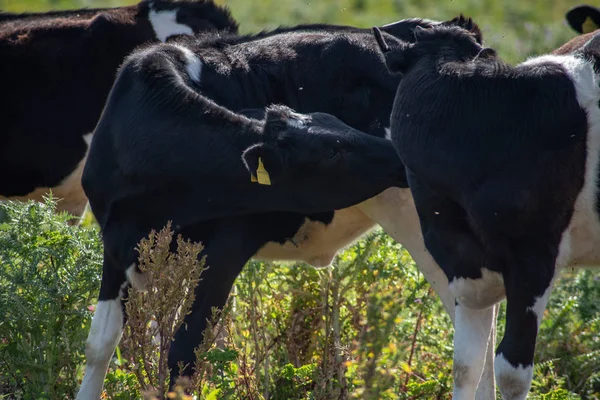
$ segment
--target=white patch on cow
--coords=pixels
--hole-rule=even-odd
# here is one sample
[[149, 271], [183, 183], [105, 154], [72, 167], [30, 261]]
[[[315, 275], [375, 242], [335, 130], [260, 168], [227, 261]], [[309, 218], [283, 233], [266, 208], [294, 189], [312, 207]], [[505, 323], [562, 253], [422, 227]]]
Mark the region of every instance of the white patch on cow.
[[175, 44], [172, 46], [181, 51], [185, 59], [186, 65], [186, 70], [189, 77], [194, 81], [198, 83], [200, 82], [202, 69], [202, 62], [199, 57], [190, 50], [184, 46]]
[[482, 375], [480, 379], [475, 398], [477, 400], [496, 400], [496, 389], [494, 371], [495, 346], [497, 329], [496, 330], [497, 322], [497, 318], [500, 305], [496, 304], [494, 307], [493, 317], [489, 337], [488, 339], [486, 356]]
[[93, 133], [94, 132], [83, 135], [83, 139], [86, 144], [87, 144], [89, 150], [89, 147], [91, 144], [93, 136]]
[[157, 39], [164, 43], [168, 37], [180, 34], [193, 34], [192, 28], [187, 25], [178, 23], [176, 19], [178, 10], [170, 10], [156, 11], [151, 7], [149, 14], [149, 20], [155, 32]]
[[384, 128], [385, 132], [385, 139], [390, 141], [392, 140], [391, 135], [391, 131], [390, 127], [386, 127], [388, 128]]
[[121, 300], [118, 298], [113, 300], [100, 301], [97, 303], [86, 345], [86, 368], [84, 378], [77, 396], [79, 400], [99, 399], [101, 394], [104, 380], [110, 360], [122, 335], [123, 315]]
[[154, 319], [153, 318], [150, 322], [149, 327], [149, 331], [151, 335], [151, 342], [152, 342], [154, 346], [160, 346], [160, 341], [161, 335], [160, 337], [158, 322]]
[[477, 279], [465, 278], [455, 278], [449, 283], [449, 288], [459, 303], [473, 309], [481, 309], [490, 307], [502, 300], [505, 296], [505, 290], [503, 278], [501, 274], [497, 272], [491, 271], [486, 268], [481, 268], [482, 277]]
[[484, 309], [474, 310], [459, 304], [456, 307], [454, 345], [454, 363], [453, 367], [454, 379], [454, 389], [453, 398], [458, 399], [474, 398], [484, 367], [488, 346], [490, 331], [494, 322], [494, 306]]
[[531, 312], [536, 316], [537, 320], [537, 329], [539, 330], [543, 318], [544, 312], [547, 306], [551, 292], [553, 287], [554, 279], [552, 279], [551, 283], [545, 291], [544, 294], [536, 298], [534, 302], [533, 306], [527, 308], [527, 310]]
[[139, 272], [136, 267], [135, 263], [128, 267], [125, 273], [128, 281], [134, 289], [140, 291], [145, 292], [147, 289], [147, 283], [146, 278], [143, 273]]
[[524, 366], [520, 365], [516, 368], [507, 361], [503, 354], [497, 354], [495, 362], [496, 379], [503, 399], [510, 400], [525, 400], [529, 391], [533, 374], [533, 366]]
[[575, 203], [573, 215], [568, 228], [563, 234], [556, 263], [557, 270], [568, 266], [579, 267], [600, 265], [600, 218], [596, 209], [598, 190], [598, 183], [597, 178], [600, 159], [600, 109], [598, 105], [600, 98], [600, 77], [595, 73], [592, 62], [570, 55], [565, 56], [547, 55], [528, 60], [523, 65], [532, 65], [550, 62], [560, 64], [567, 72], [575, 87], [579, 104], [586, 111], [588, 123], [587, 142], [587, 155], [585, 167], [584, 185]]
[[374, 223], [356, 207], [352, 207], [336, 211], [331, 223], [326, 225], [321, 222], [306, 220], [293, 237], [293, 243], [289, 241], [283, 244], [268, 242], [256, 253], [255, 258], [266, 260], [296, 260], [303, 261], [316, 267], [325, 267], [331, 264], [337, 252], [341, 249], [349, 245], [374, 227]]

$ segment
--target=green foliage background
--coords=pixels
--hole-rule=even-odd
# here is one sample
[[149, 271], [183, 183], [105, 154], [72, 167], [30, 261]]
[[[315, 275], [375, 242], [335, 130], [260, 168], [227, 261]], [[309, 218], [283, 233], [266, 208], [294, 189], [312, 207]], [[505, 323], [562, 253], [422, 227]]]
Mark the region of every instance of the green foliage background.
[[[567, 9], [581, 3], [581, 0], [215, 0], [230, 7], [235, 17], [240, 23], [241, 31], [247, 33], [279, 26], [313, 22], [324, 22], [368, 27], [385, 24], [407, 17], [423, 17], [433, 19], [448, 19], [460, 13], [473, 17], [483, 30], [487, 44], [497, 49], [500, 55], [513, 63], [531, 55], [549, 51], [574, 36], [564, 22], [564, 14]], [[137, 0], [0, 0], [0, 9], [12, 11], [41, 11], [51, 9], [63, 9], [77, 7], [103, 7], [134, 4]]]
[[[198, 393], [201, 399], [450, 399], [451, 389], [452, 331], [449, 320], [405, 250], [379, 231], [344, 252], [330, 268], [318, 270], [301, 264], [250, 263], [238, 280], [231, 299], [221, 346], [204, 351], [205, 375]], [[69, 398], [81, 377], [82, 353], [91, 315], [87, 308], [96, 294], [99, 275], [100, 246], [88, 228], [67, 227], [64, 220], [53, 218], [46, 207], [9, 205], [0, 209], [0, 398]], [[564, 22], [564, 12], [580, 0], [320, 0], [219, 0], [231, 8], [244, 33], [307, 22], [325, 22], [370, 27], [409, 17], [449, 19], [461, 12], [472, 17], [482, 27], [487, 44], [497, 49], [500, 55], [512, 63], [553, 49], [574, 36]], [[567, 272], [554, 291], [539, 337], [532, 399], [600, 399], [600, 286], [593, 272]], [[132, 4], [136, 0], [0, 0], [0, 8], [9, 11], [36, 11], [82, 7], [101, 7]], [[105, 398], [128, 399], [140, 396], [126, 358], [118, 351], [105, 384]], [[49, 268], [49, 274], [34, 274], [41, 268]], [[32, 239], [33, 232], [42, 232], [40, 239]], [[18, 312], [16, 307], [26, 307], [27, 314]], [[87, 268], [82, 267], [81, 260], [87, 260]], [[51, 279], [55, 272], [61, 279]]]

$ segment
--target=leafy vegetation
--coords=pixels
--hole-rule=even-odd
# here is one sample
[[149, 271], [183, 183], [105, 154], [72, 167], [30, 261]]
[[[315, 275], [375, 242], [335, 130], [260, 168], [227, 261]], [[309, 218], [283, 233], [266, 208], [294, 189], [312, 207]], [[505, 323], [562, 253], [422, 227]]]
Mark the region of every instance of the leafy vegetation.
[[[219, 324], [216, 317], [206, 343], [198, 351], [198, 372], [189, 384], [199, 399], [269, 399], [280, 400], [337, 399], [451, 399], [452, 329], [448, 316], [404, 249], [378, 230], [337, 257], [332, 267], [317, 269], [301, 264], [277, 264], [250, 262], [240, 276]], [[98, 287], [102, 251], [96, 228], [67, 225], [67, 215], [53, 215], [54, 200], [45, 203], [0, 203], [0, 336], [0, 397], [15, 399], [71, 399], [81, 378], [85, 340]], [[172, 235], [168, 228], [140, 243], [142, 265], [147, 269], [151, 289], [147, 294], [131, 293], [130, 317], [123, 340], [115, 355], [105, 382], [104, 399], [152, 398], [166, 377], [164, 362], [172, 334], [190, 301], [191, 290], [203, 264], [193, 261], [201, 247], [180, 239], [178, 253], [167, 253]], [[532, 399], [600, 399], [600, 343], [597, 338], [600, 325], [600, 286], [591, 271], [568, 272], [556, 287], [539, 336]], [[182, 394], [171, 393], [172, 398], [187, 398]], [[160, 321], [158, 327], [149, 323], [151, 318]], [[168, 273], [158, 274], [166, 268], [175, 268]]]
[[[207, 343], [199, 349], [198, 375], [190, 383], [199, 399], [451, 399], [452, 330], [449, 318], [404, 249], [379, 231], [342, 253], [330, 268], [317, 269], [301, 264], [276, 264], [250, 262], [237, 281], [221, 322], [216, 323]], [[0, 208], [0, 399], [55, 399], [72, 398], [82, 374], [84, 346], [99, 283], [102, 251], [96, 226], [68, 226], [66, 216], [53, 216], [53, 199], [44, 204], [1, 203]], [[509, 61], [514, 62], [551, 50], [575, 35], [564, 23], [564, 12], [580, 1], [508, 0], [337, 0], [325, 1], [305, 0], [217, 1], [230, 6], [244, 33], [305, 22], [326, 22], [367, 27], [415, 16], [446, 20], [463, 11], [481, 25], [487, 43]], [[532, 399], [600, 399], [600, 285], [593, 271], [568, 271], [556, 286], [539, 335]], [[110, 366], [105, 385], [105, 399], [137, 399], [148, 385], [142, 381], [159, 373], [161, 345], [151, 341], [145, 354], [156, 369], [139, 373], [139, 355], [127, 339], [133, 335], [128, 331]], [[13, 11], [38, 11], [56, 8], [99, 7], [133, 4], [137, 0], [0, 0], [0, 8]]]

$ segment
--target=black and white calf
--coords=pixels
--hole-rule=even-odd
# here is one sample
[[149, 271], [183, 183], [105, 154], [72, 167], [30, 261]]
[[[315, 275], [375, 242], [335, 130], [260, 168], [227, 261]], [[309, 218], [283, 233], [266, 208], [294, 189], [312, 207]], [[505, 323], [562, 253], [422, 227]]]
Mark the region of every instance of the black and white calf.
[[[121, 285], [127, 284], [125, 271], [135, 262], [134, 242], [170, 218], [176, 219], [181, 234], [194, 240], [204, 242], [209, 267], [196, 290], [196, 302], [187, 320], [188, 329], [180, 331], [171, 349], [170, 362], [173, 378], [178, 374], [177, 362], [194, 363], [193, 349], [200, 343], [212, 307], [222, 307], [238, 274], [249, 259], [302, 260], [317, 266], [329, 265], [338, 250], [352, 242], [379, 223], [393, 237], [406, 247], [438, 294], [453, 319], [454, 300], [448, 289], [446, 277], [425, 249], [409, 189], [392, 188], [354, 207], [339, 208], [357, 201], [358, 192], [319, 212], [286, 212], [282, 210], [310, 211], [301, 208], [320, 174], [315, 172], [298, 195], [298, 187], [290, 192], [289, 198], [266, 203], [272, 210], [236, 203], [238, 214], [231, 209], [240, 194], [224, 180], [210, 191], [202, 186], [219, 177], [194, 179], [198, 197], [183, 204], [176, 166], [190, 168], [188, 164], [160, 167], [172, 154], [181, 154], [181, 162], [189, 163], [193, 153], [198, 155], [194, 169], [205, 174], [218, 171], [241, 156], [239, 148], [221, 162], [201, 157], [202, 148], [212, 146], [207, 133], [185, 121], [210, 119], [195, 104], [199, 97], [231, 110], [263, 109], [272, 103], [286, 104], [303, 113], [321, 111], [334, 115], [347, 124], [380, 138], [384, 137], [399, 79], [388, 72], [370, 30], [328, 25], [307, 25], [244, 37], [230, 36], [179, 40], [167, 45], [152, 46], [135, 54], [126, 65], [108, 103], [106, 112], [96, 132], [104, 136], [115, 128], [114, 139], [94, 140], [87, 175], [84, 179], [92, 208], [102, 227], [107, 252], [104, 263], [103, 283], [99, 304], [88, 343], [88, 372], [86, 382], [93, 382], [84, 393], [100, 389], [109, 358], [120, 336], [122, 316], [117, 299]], [[442, 23], [411, 18], [382, 27], [387, 40], [395, 46], [412, 40], [414, 26], [462, 25], [466, 20], [458, 19]], [[149, 169], [156, 169], [157, 178], [134, 178], [129, 189], [90, 172], [101, 164], [106, 175], [116, 168], [151, 177]], [[480, 399], [494, 399], [493, 371], [488, 367]], [[201, 146], [181, 146], [191, 139], [186, 133], [207, 141]], [[120, 159], [119, 153], [130, 154], [121, 165], [111, 165], [107, 154]], [[333, 146], [330, 158], [346, 157]], [[157, 84], [161, 89], [152, 96], [144, 95]], [[331, 199], [332, 186], [328, 195], [314, 201], [322, 202]], [[207, 204], [205, 215], [197, 214], [201, 204]], [[156, 157], [156, 143], [166, 156]], [[194, 370], [187, 367], [182, 373], [188, 375]], [[141, 123], [120, 124], [130, 119]], [[152, 140], [129, 140], [146, 136]], [[248, 190], [267, 188], [247, 186]], [[136, 195], [142, 201], [131, 202]]]
[[481, 374], [494, 305], [505, 297], [507, 301], [506, 330], [495, 356], [496, 379], [504, 399], [525, 399], [530, 388], [537, 331], [557, 272], [567, 266], [598, 265], [600, 234], [598, 176], [600, 149], [600, 80], [597, 72], [600, 66], [600, 36], [596, 35], [584, 45], [568, 54], [536, 57], [516, 66], [507, 65], [498, 58], [492, 49], [484, 48], [476, 38], [478, 30], [469, 31], [454, 27], [433, 27], [416, 31], [417, 42], [385, 52], [390, 70], [404, 74], [396, 96], [392, 118], [392, 141], [406, 167], [408, 180], [419, 216], [426, 246], [447, 276], [456, 302], [454, 377], [454, 399], [472, 399]]
[[194, 0], [182, 1], [156, 0], [142, 2], [134, 6], [104, 9], [90, 9], [19, 14], [0, 13], [0, 94], [2, 130], [0, 134], [0, 198], [40, 200], [51, 188], [55, 196], [63, 199], [58, 205], [59, 210], [81, 215], [87, 202], [80, 181], [90, 137], [100, 115], [120, 64], [134, 48], [148, 42], [163, 41], [174, 35], [187, 34], [209, 30], [237, 31], [237, 25], [227, 9], [216, 5], [210, 0]]
[[[359, 132], [330, 115], [321, 113], [295, 114], [285, 106], [268, 106], [264, 122], [230, 112], [187, 86], [198, 80], [201, 69], [196, 56], [170, 44], [131, 56], [121, 70], [95, 133], [83, 176], [83, 186], [102, 229], [105, 257], [102, 286], [86, 352], [88, 367], [78, 398], [95, 398], [99, 396], [105, 372], [120, 335], [123, 320], [122, 301], [129, 281], [134, 287], [143, 285], [143, 278], [137, 270], [135, 245], [146, 233], [172, 220], [177, 230], [186, 236], [204, 239], [210, 269], [223, 268], [212, 260], [235, 259], [242, 253], [247, 259], [251, 256], [243, 239], [247, 234], [260, 235], [261, 231], [253, 232], [240, 231], [238, 222], [259, 217], [266, 224], [273, 224], [278, 212], [320, 213], [349, 206], [373, 197], [389, 187], [406, 185], [403, 165], [388, 140]], [[195, 344], [206, 321], [196, 319], [186, 318], [187, 326], [178, 331], [172, 349], [176, 353], [191, 350], [188, 344]], [[143, 101], [156, 98], [180, 100], [170, 102]]]

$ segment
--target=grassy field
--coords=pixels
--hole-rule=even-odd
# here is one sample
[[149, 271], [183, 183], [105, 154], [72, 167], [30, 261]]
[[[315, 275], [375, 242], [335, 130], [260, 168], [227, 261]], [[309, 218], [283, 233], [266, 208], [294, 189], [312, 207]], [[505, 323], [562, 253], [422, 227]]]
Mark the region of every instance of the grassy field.
[[[331, 268], [317, 270], [301, 264], [250, 263], [237, 281], [223, 326], [219, 347], [210, 346], [200, 349], [201, 373], [196, 384], [199, 398], [208, 400], [223, 399], [451, 399], [452, 333], [451, 324], [407, 253], [380, 231], [340, 254]], [[99, 282], [101, 249], [96, 227], [70, 227], [51, 213], [51, 205], [0, 205], [0, 398], [71, 399], [82, 372], [84, 344]], [[460, 12], [473, 17], [482, 28], [487, 45], [496, 48], [507, 61], [515, 62], [551, 50], [574, 36], [564, 22], [564, 12], [579, 1], [507, 0], [333, 0], [220, 0], [231, 8], [244, 33], [307, 22], [325, 22], [370, 27], [414, 16], [448, 20]], [[532, 399], [600, 399], [600, 284], [592, 272], [567, 272], [554, 291], [539, 336]], [[107, 377], [105, 399], [140, 398], [135, 350], [121, 345]], [[36, 11], [82, 7], [100, 7], [131, 4], [135, 1], [0, 0], [0, 8], [9, 11]]]

